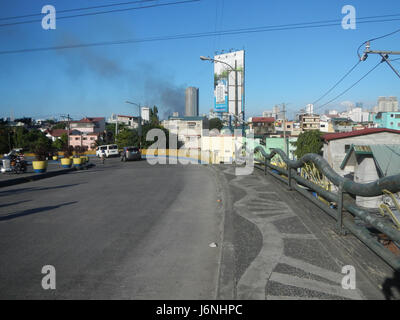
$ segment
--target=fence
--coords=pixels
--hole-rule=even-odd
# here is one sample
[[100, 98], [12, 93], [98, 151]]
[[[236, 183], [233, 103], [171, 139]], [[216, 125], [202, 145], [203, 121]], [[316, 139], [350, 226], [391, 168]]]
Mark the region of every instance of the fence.
[[[376, 230], [394, 242], [398, 247], [400, 244], [400, 232], [392, 221], [381, 215], [371, 212], [356, 205], [351, 197], [346, 195], [369, 197], [379, 196], [385, 193], [396, 193], [400, 191], [400, 174], [382, 178], [374, 182], [363, 184], [357, 183], [341, 176], [333, 170], [329, 164], [320, 156], [316, 154], [307, 154], [298, 160], [290, 160], [282, 150], [278, 149], [273, 149], [269, 155], [262, 147], [255, 147], [255, 155], [261, 155], [261, 157], [255, 159], [264, 171], [264, 174], [269, 174], [288, 185], [289, 190], [296, 190], [336, 220], [337, 224], [336, 227], [337, 231], [340, 235], [344, 235], [347, 230], [359, 239], [393, 268], [400, 271], [400, 257], [381, 244], [378, 237], [374, 236], [370, 229]], [[311, 163], [314, 165], [322, 175], [337, 187], [337, 192], [328, 191], [327, 189], [301, 176], [298, 172], [299, 169]], [[278, 155], [287, 166], [278, 166], [271, 163], [271, 159]], [[354, 222], [354, 218], [357, 218], [371, 227], [369, 228], [358, 224]], [[314, 196], [313, 192], [324, 201], [322, 201]]]

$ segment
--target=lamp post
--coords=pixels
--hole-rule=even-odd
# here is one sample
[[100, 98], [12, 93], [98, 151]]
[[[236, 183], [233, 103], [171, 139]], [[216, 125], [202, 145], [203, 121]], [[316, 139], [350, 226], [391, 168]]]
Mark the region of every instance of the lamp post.
[[139, 143], [139, 149], [141, 149], [141, 137], [142, 135], [141, 128], [142, 130], [141, 125], [141, 108], [140, 104], [134, 103], [135, 102], [126, 101], [126, 103], [131, 104], [137, 106], [139, 111], [138, 122], [139, 122], [138, 127]]
[[[211, 58], [210, 57], [200, 56], [200, 59], [203, 61], [218, 62], [227, 65], [231, 70], [231, 71], [235, 72], [235, 113], [237, 116], [238, 112], [238, 75], [237, 62], [235, 59], [235, 67], [234, 67], [227, 63], [223, 61]], [[228, 113], [229, 111], [229, 73], [228, 75]], [[245, 131], [244, 124], [242, 124], [242, 132], [243, 136], [245, 135]], [[242, 105], [242, 119], [244, 122], [244, 109]], [[235, 121], [237, 125], [237, 118]]]

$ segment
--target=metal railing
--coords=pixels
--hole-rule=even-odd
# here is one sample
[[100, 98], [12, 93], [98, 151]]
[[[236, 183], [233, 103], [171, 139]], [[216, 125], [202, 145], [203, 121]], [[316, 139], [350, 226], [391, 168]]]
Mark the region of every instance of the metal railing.
[[[257, 159], [263, 167], [265, 174], [269, 174], [288, 185], [290, 191], [294, 189], [311, 201], [337, 221], [336, 230], [340, 235], [344, 235], [347, 230], [359, 239], [393, 268], [400, 271], [400, 257], [393, 253], [379, 242], [377, 238], [372, 235], [369, 229], [354, 222], [355, 217], [387, 236], [390, 240], [400, 244], [400, 232], [391, 221], [381, 215], [372, 213], [356, 205], [353, 199], [344, 198], [345, 193], [355, 196], [370, 197], [379, 196], [387, 192], [395, 193], [400, 191], [400, 174], [392, 176], [385, 177], [370, 183], [357, 183], [341, 176], [335, 171], [331, 167], [326, 160], [319, 155], [315, 154], [307, 154], [298, 160], [290, 160], [282, 150], [278, 149], [272, 149], [269, 155], [262, 147], [258, 146], [254, 150], [255, 155], [261, 154], [262, 159]], [[337, 187], [337, 192], [332, 192], [325, 189], [311, 181], [304, 178], [296, 171], [310, 162], [314, 164], [323, 175]], [[278, 154], [282, 160], [286, 164], [286, 168], [272, 164], [271, 159]], [[314, 192], [319, 196], [326, 200], [324, 202], [313, 196], [310, 191]], [[327, 205], [326, 201], [335, 205]]]

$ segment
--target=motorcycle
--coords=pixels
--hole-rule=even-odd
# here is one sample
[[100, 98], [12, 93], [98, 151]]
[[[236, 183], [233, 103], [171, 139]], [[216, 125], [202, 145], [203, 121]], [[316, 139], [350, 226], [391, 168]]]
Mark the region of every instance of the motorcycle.
[[17, 174], [21, 173], [25, 173], [27, 170], [27, 164], [23, 156], [15, 156], [10, 159], [10, 165], [12, 172]]

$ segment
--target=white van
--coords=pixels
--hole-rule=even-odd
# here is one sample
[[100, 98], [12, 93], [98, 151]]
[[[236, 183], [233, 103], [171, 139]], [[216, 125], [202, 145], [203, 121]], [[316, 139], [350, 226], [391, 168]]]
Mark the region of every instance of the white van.
[[115, 144], [111, 144], [113, 145], [108, 145], [98, 146], [96, 149], [96, 155], [97, 157], [101, 157], [102, 152], [104, 151], [107, 158], [113, 156], [119, 156], [118, 146]]

